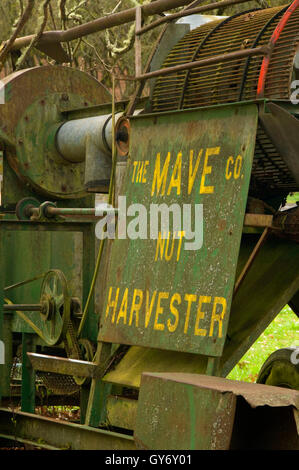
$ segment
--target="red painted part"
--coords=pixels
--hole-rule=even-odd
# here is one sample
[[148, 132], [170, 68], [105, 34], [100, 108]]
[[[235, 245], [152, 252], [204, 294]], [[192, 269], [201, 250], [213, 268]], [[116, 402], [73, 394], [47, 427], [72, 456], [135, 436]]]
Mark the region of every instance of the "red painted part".
[[299, 0], [294, 0], [281, 19], [273, 33], [269, 42], [270, 49], [270, 53], [266, 56], [264, 58], [262, 62], [258, 83], [257, 88], [257, 98], [263, 98], [264, 94], [266, 79], [270, 61], [273, 49], [289, 19], [292, 15], [299, 5]]

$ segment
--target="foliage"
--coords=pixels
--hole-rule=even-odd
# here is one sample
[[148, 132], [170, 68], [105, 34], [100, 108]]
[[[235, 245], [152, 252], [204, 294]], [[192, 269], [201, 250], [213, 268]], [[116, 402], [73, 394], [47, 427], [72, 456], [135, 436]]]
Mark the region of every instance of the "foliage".
[[[3, 51], [0, 47], [0, 70], [2, 61], [5, 66], [1, 76], [6, 75], [17, 69], [55, 62], [36, 50], [33, 46], [39, 35], [48, 30], [64, 30], [113, 13], [147, 3], [154, 0], [4, 0], [0, 1], [0, 41], [7, 41], [15, 33], [17, 37], [34, 34], [36, 35], [29, 47], [21, 52], [12, 52], [9, 57], [6, 50], [4, 54], [6, 61], [2, 60]], [[68, 44], [64, 45], [71, 59], [70, 65], [84, 70], [103, 81], [106, 86], [111, 87], [111, 69], [117, 75], [134, 75], [134, 22], [88, 36]], [[211, 14], [229, 15], [241, 11], [257, 7], [267, 7], [267, 0], [254, 0], [244, 4], [211, 11]], [[145, 34], [142, 38], [142, 52], [143, 66], [160, 31], [161, 27]], [[20, 21], [31, 3], [33, 7], [28, 18], [20, 26]], [[286, 3], [284, 0], [271, 0], [270, 6]], [[125, 89], [120, 90], [126, 94], [130, 93], [130, 82], [126, 82]], [[207, 0], [203, 0], [202, 4], [211, 3]], [[150, 21], [154, 18], [147, 18], [146, 21]]]
[[[7, 41], [17, 29], [21, 18], [30, 2], [34, 2], [34, 8], [22, 29], [18, 32], [17, 37], [36, 34], [35, 40], [43, 31], [52, 30], [65, 30], [107, 15], [147, 3], [151, 0], [107, 0], [103, 1], [87, 0], [1, 0], [0, 5], [0, 42]], [[111, 69], [115, 74], [122, 75], [134, 74], [134, 22], [85, 37], [68, 44], [63, 44], [71, 60], [70, 65], [88, 72], [103, 81], [107, 86], [111, 87]], [[56, 63], [40, 52], [33, 48], [34, 42], [27, 48], [21, 52], [12, 52], [10, 59], [5, 62], [5, 69], [2, 75], [7, 75], [17, 69], [46, 64]], [[143, 61], [145, 61], [159, 32], [155, 31], [148, 34], [143, 45]], [[4, 62], [1, 56], [2, 52], [0, 48], [0, 62]]]
[[228, 376], [229, 379], [238, 380], [249, 382], [255, 382], [259, 372], [263, 364], [270, 355], [276, 350], [292, 346], [299, 346], [299, 341], [298, 320], [296, 316], [288, 306], [286, 306], [251, 347]]
[[288, 196], [287, 201], [288, 203], [293, 204], [299, 201], [299, 193], [292, 193]]

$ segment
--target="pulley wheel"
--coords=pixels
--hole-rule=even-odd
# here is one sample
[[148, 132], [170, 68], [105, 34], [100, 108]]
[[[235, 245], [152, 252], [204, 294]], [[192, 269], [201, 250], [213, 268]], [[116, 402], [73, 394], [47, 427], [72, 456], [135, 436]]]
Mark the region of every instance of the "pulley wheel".
[[70, 297], [66, 279], [63, 273], [59, 270], [50, 270], [44, 277], [41, 288], [40, 302], [42, 305], [41, 320], [44, 339], [47, 344], [52, 346], [61, 342], [66, 333], [68, 323], [70, 316], [71, 297]]
[[16, 72], [2, 79], [5, 93], [5, 104], [0, 106], [0, 127], [12, 143], [12, 147], [7, 152], [6, 158], [13, 171], [21, 182], [32, 189], [44, 199], [76, 199], [86, 196], [84, 185], [85, 169], [85, 162], [75, 163], [64, 161], [57, 151], [55, 144], [55, 136], [58, 129], [67, 119], [67, 113], [71, 110], [84, 109], [91, 106], [98, 105], [111, 101], [111, 96], [99, 81], [90, 75], [70, 67], [54, 66], [42, 66]]
[[32, 208], [39, 208], [40, 204], [40, 203], [36, 198], [30, 197], [26, 197], [28, 198], [24, 198], [17, 203], [16, 208], [16, 215], [19, 221], [20, 220], [29, 220], [31, 219], [31, 215], [29, 210]]

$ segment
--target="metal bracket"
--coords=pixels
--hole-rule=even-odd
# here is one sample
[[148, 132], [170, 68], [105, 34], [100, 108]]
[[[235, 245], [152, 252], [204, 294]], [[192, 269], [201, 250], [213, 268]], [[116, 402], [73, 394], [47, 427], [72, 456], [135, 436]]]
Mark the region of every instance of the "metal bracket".
[[276, 147], [279, 153], [285, 162], [297, 183], [299, 184], [299, 161], [298, 157], [299, 137], [299, 120], [297, 119], [290, 113], [283, 108], [274, 103], [267, 103], [267, 110], [271, 112], [265, 112], [264, 108], [260, 108], [259, 119], [265, 131]]

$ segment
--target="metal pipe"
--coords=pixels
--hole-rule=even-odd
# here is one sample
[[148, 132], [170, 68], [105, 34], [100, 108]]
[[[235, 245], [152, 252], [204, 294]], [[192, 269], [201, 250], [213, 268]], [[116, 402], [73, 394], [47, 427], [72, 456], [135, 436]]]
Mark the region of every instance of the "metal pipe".
[[[34, 46], [38, 48], [39, 46], [71, 41], [100, 31], [124, 24], [135, 21], [136, 8], [129, 9], [100, 18], [79, 26], [77, 26], [66, 31], [50, 31], [43, 33], [39, 41]], [[171, 9], [187, 5], [192, 2], [189, 0], [158, 0], [142, 6], [142, 17], [155, 15]], [[18, 50], [29, 45], [36, 35], [31, 35], [16, 39], [10, 50]]]
[[[52, 216], [61, 215], [77, 215], [88, 216], [90, 215], [95, 216], [96, 214], [96, 209], [94, 208], [59, 208], [51, 207], [49, 206], [46, 210], [46, 215]], [[111, 208], [107, 208], [102, 210], [103, 214], [116, 214], [118, 211], [118, 209]]]
[[252, 56], [263, 55], [267, 54], [269, 50], [267, 46], [262, 46], [257, 48], [251, 49], [247, 49], [224, 54], [201, 60], [182, 64], [175, 66], [161, 69], [141, 75], [135, 79], [139, 80], [144, 80], [161, 76], [165, 76], [180, 71], [182, 71], [204, 66], [213, 65], [220, 62], [224, 62], [231, 61], [236, 59], [240, 59]]
[[[49, 206], [44, 209], [45, 216], [50, 218], [55, 216], [64, 215], [85, 216], [97, 216], [97, 208], [64, 208]], [[109, 214], [113, 214], [118, 215], [118, 208], [104, 208], [100, 210], [103, 214], [103, 216]], [[33, 215], [38, 216], [40, 213], [40, 208], [32, 207], [28, 209], [29, 215]], [[15, 287], [14, 285], [9, 288]], [[97, 217], [102, 217], [101, 215]], [[8, 290], [8, 288], [5, 289]]]
[[[58, 130], [56, 136], [56, 147], [60, 155], [65, 159], [73, 163], [77, 163], [85, 161], [87, 140], [88, 136], [92, 137], [93, 142], [97, 149], [107, 155], [111, 156], [112, 144], [112, 124], [111, 113], [107, 115], [91, 117], [73, 120], [64, 123]], [[119, 113], [118, 117], [122, 116], [123, 113]]]
[[18, 311], [29, 311], [27, 312], [34, 311], [38, 311], [38, 312], [42, 311], [42, 305], [40, 304], [4, 304], [3, 309], [5, 312]]
[[172, 21], [179, 18], [212, 10], [216, 8], [226, 7], [227, 6], [246, 3], [252, 0], [224, 0], [220, 1], [194, 8], [187, 9], [173, 14], [168, 15], [164, 17], [160, 18], [153, 22], [143, 27], [136, 31], [136, 35], [141, 35], [147, 32], [164, 23]]
[[[55, 143], [58, 153], [67, 161], [73, 163], [85, 162], [85, 179], [84, 183], [86, 191], [95, 192], [101, 192], [102, 188], [109, 185], [112, 161], [112, 131], [113, 126], [111, 114], [106, 115], [91, 117], [73, 120], [64, 123], [58, 130], [55, 137]], [[116, 117], [121, 117], [124, 113], [119, 113]]]
[[254, 248], [247, 261], [238, 279], [235, 284], [233, 295], [235, 296], [246, 277], [257, 255], [269, 236], [271, 229], [271, 228], [267, 226], [264, 230], [262, 234]]

